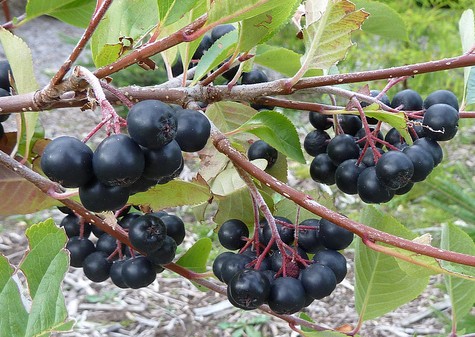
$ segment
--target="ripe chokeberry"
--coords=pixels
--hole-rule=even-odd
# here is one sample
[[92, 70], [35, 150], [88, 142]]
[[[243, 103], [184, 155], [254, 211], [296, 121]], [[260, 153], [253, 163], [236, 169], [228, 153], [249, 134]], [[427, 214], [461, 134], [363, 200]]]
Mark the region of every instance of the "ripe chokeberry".
[[383, 154], [379, 159], [375, 167], [377, 176], [380, 182], [389, 188], [395, 190], [401, 188], [409, 182], [414, 172], [414, 166], [410, 158], [405, 153], [398, 151], [390, 151]]
[[[321, 242], [319, 238], [319, 227], [320, 221], [317, 219], [306, 219], [299, 224], [298, 239], [298, 246], [308, 253], [316, 253], [321, 247]], [[304, 227], [310, 227], [308, 228], [301, 228]]]
[[161, 219], [151, 214], [144, 214], [137, 218], [132, 220], [129, 226], [129, 232], [128, 232], [130, 241], [137, 250], [147, 253], [149, 253], [160, 248], [163, 244], [167, 234], [165, 225]]
[[86, 277], [90, 280], [94, 282], [102, 282], [108, 279], [110, 275], [110, 269], [112, 265], [112, 262], [108, 260], [108, 254], [100, 251], [96, 251], [88, 255], [83, 262], [83, 270]]
[[413, 145], [417, 145], [422, 147], [428, 152], [431, 154], [434, 161], [434, 167], [436, 166], [442, 161], [443, 157], [443, 151], [441, 147], [436, 141], [426, 137], [422, 137], [414, 141]]
[[362, 163], [357, 165], [357, 159], [349, 159], [339, 164], [335, 172], [335, 182], [338, 188], [343, 192], [350, 195], [357, 194], [357, 184], [358, 178], [361, 173], [366, 167], [366, 165]]
[[157, 100], [145, 100], [135, 104], [129, 111], [127, 118], [127, 125], [129, 134], [134, 141], [143, 146], [152, 149], [158, 149], [172, 141], [175, 137], [177, 130], [177, 119], [174, 111], [169, 105]]
[[93, 212], [113, 211], [122, 208], [127, 202], [129, 195], [129, 190], [127, 187], [117, 186], [109, 186], [105, 185], [99, 181], [94, 179], [87, 184], [79, 187], [79, 197], [84, 207]]
[[162, 245], [158, 249], [153, 251], [149, 253], [147, 257], [148, 257], [150, 261], [157, 265], [165, 265], [172, 262], [175, 256], [177, 248], [177, 244], [173, 238], [167, 235], [164, 240]]
[[424, 135], [429, 138], [438, 141], [444, 141], [452, 139], [457, 132], [458, 128], [459, 115], [458, 111], [448, 104], [442, 104], [438, 103], [430, 106], [426, 111], [423, 118], [422, 124], [424, 128]]
[[422, 147], [417, 145], [407, 146], [402, 152], [407, 155], [412, 162], [414, 167], [414, 171], [412, 176], [410, 180], [412, 182], [416, 182], [423, 181], [430, 173], [434, 167], [434, 163], [432, 155]]
[[9, 77], [11, 76], [12, 72], [9, 62], [6, 60], [1, 60], [0, 63], [0, 88], [1, 88], [9, 92], [10, 90], [10, 82]]
[[231, 256], [235, 255], [235, 253], [227, 251], [218, 255], [213, 262], [213, 263], [212, 267], [213, 273], [220, 281], [224, 282], [222, 276], [221, 269], [224, 262], [228, 260]]
[[342, 254], [335, 250], [330, 250], [326, 249], [318, 251], [314, 256], [312, 260], [316, 263], [324, 265], [330, 268], [334, 272], [336, 279], [337, 283], [340, 283], [345, 277], [347, 273], [347, 265], [345, 257]]
[[175, 139], [183, 152], [198, 152], [204, 148], [210, 136], [211, 129], [211, 125], [207, 117], [202, 113], [196, 110], [186, 109], [181, 109], [176, 112], [177, 124], [177, 129]]
[[251, 310], [255, 309], [266, 302], [270, 292], [270, 283], [267, 277], [259, 271], [251, 269], [248, 269], [237, 272], [229, 282], [227, 290], [228, 297], [233, 305], [245, 310]]
[[84, 185], [93, 179], [93, 167], [92, 163], [93, 157], [93, 151], [85, 144], [76, 138], [68, 136], [62, 136], [53, 140], [46, 146], [41, 158], [41, 168], [46, 176], [50, 179], [61, 184], [65, 187], [72, 188], [79, 187]]
[[327, 150], [327, 154], [334, 164], [336, 166], [348, 159], [357, 159], [360, 153], [360, 149], [358, 145], [353, 137], [347, 134], [341, 134], [336, 136], [328, 143]]
[[301, 283], [305, 291], [305, 293], [315, 299], [321, 299], [325, 297], [330, 295], [336, 287], [337, 281], [335, 274], [331, 268], [319, 263], [314, 263], [302, 271], [300, 279], [301, 279]]
[[220, 269], [222, 280], [227, 284], [238, 271], [245, 269], [248, 264], [252, 261], [252, 258], [248, 256], [240, 254], [232, 254], [234, 255], [227, 256], [221, 266], [221, 271]]
[[278, 151], [267, 143], [261, 140], [258, 140], [251, 144], [249, 148], [247, 153], [249, 160], [262, 159], [266, 159], [268, 163], [266, 169], [270, 168], [274, 165], [277, 160], [278, 156]]
[[354, 238], [354, 234], [346, 229], [337, 225], [330, 221], [322, 218], [320, 221], [319, 230], [319, 235], [322, 245], [328, 249], [337, 250], [341, 250], [346, 248], [350, 245]]
[[[98, 239], [96, 243], [96, 248], [98, 251], [102, 251], [110, 255], [116, 250], [117, 246], [117, 239], [107, 233], [103, 233]], [[122, 249], [126, 247], [122, 245]]]
[[459, 111], [459, 107], [458, 100], [454, 93], [448, 90], [436, 90], [427, 96], [423, 103], [424, 108], [427, 109], [432, 105], [441, 103], [451, 105], [455, 110]]
[[316, 156], [312, 161], [310, 165], [310, 173], [311, 177], [314, 181], [328, 185], [331, 185], [335, 183], [335, 172], [337, 167], [330, 158], [327, 153], [323, 153]]
[[327, 115], [316, 112], [310, 111], [309, 114], [309, 120], [313, 127], [318, 130], [326, 130], [332, 127], [333, 125], [333, 120], [332, 116]]
[[211, 47], [213, 43], [212, 38], [208, 35], [204, 35], [197, 48], [192, 57], [192, 60], [200, 60], [206, 51]]
[[96, 251], [94, 244], [89, 239], [85, 238], [81, 238], [78, 236], [76, 236], [69, 238], [69, 239], [66, 245], [66, 249], [70, 252], [70, 265], [74, 267], [82, 267], [83, 263], [87, 256]]
[[129, 259], [124, 262], [122, 266], [122, 272], [121, 272], [124, 283], [130, 288], [135, 289], [146, 287], [152, 283], [156, 278], [156, 273], [152, 262], [143, 256], [137, 256], [137, 257]]
[[185, 237], [185, 229], [184, 222], [178, 216], [170, 214], [165, 214], [161, 216], [159, 216], [159, 217], [165, 225], [167, 230], [167, 236], [168, 236], [172, 237], [175, 241], [177, 245], [180, 245], [183, 241]]
[[179, 169], [183, 160], [181, 149], [176, 141], [172, 139], [172, 141], [159, 149], [142, 148], [144, 157], [144, 163], [143, 176], [148, 179], [155, 180], [171, 175]]
[[353, 115], [342, 115], [338, 117], [339, 123], [339, 124], [342, 129], [346, 135], [347, 134], [353, 136], [362, 128], [362, 122], [359, 116]]
[[[284, 217], [279, 216], [275, 216], [275, 222], [278, 233], [280, 238], [284, 243], [289, 244], [293, 241], [294, 237], [294, 233], [295, 231], [292, 225], [292, 221]], [[262, 236], [260, 241], [265, 245], [269, 243], [272, 237], [272, 230], [268, 223], [266, 219], [263, 219], [260, 223], [262, 230]], [[274, 241], [273, 248], [277, 248], [277, 244]], [[285, 224], [288, 224], [292, 226], [286, 226]]]
[[117, 260], [115, 261], [114, 261], [110, 269], [110, 278], [111, 280], [114, 284], [115, 285], [120, 288], [128, 288], [128, 287], [123, 278], [122, 273], [122, 269], [124, 264], [126, 260]]
[[411, 89], [404, 89], [406, 90], [399, 91], [393, 98], [391, 102], [391, 108], [397, 108], [402, 106], [401, 110], [406, 111], [417, 111], [422, 110], [423, 106], [423, 101], [419, 93]]
[[249, 235], [249, 229], [245, 223], [238, 219], [230, 219], [223, 223], [220, 227], [218, 231], [218, 238], [221, 245], [225, 248], [231, 250], [237, 250], [245, 246], [246, 241], [242, 238], [247, 238]]
[[292, 314], [298, 312], [304, 307], [306, 300], [306, 293], [301, 281], [298, 279], [290, 277], [280, 277], [272, 281], [268, 298], [268, 304], [272, 311], [278, 314]]
[[394, 191], [386, 187], [378, 178], [376, 174], [376, 170], [374, 166], [372, 166], [364, 169], [360, 174], [358, 178], [357, 187], [359, 197], [366, 203], [382, 203], [390, 201], [394, 195]]
[[104, 184], [110, 186], [126, 186], [130, 185], [138, 179], [142, 174], [145, 164], [144, 155], [139, 145], [127, 135], [121, 134], [115, 134], [104, 139], [99, 145], [94, 152], [93, 161], [93, 165], [94, 173], [98, 180]]
[[[92, 230], [92, 226], [88, 223], [81, 224], [81, 220], [77, 215], [71, 214], [73, 215], [68, 215], [64, 217], [61, 221], [59, 226], [65, 229], [66, 234], [69, 238], [77, 236], [81, 236], [81, 237], [88, 238]], [[82, 237], [81, 235], [81, 225], [83, 228]]]
[[316, 156], [321, 153], [325, 153], [327, 150], [327, 146], [330, 140], [330, 137], [327, 132], [317, 129], [312, 131], [307, 134], [304, 140], [304, 148], [307, 153], [312, 156]]

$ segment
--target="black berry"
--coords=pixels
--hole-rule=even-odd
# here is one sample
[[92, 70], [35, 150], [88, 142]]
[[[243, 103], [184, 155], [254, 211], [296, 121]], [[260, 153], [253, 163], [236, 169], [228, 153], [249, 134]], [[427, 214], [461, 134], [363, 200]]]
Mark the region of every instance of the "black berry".
[[205, 146], [210, 136], [211, 124], [205, 115], [196, 110], [184, 109], [176, 112], [177, 122], [177, 130], [175, 139], [183, 152], [196, 152], [202, 150]]
[[305, 290], [300, 280], [290, 277], [281, 277], [276, 279], [272, 282], [268, 299], [268, 304], [272, 311], [278, 314], [292, 314], [298, 312], [304, 307], [306, 300]]
[[112, 262], [107, 259], [108, 255], [105, 253], [100, 251], [96, 251], [88, 255], [85, 259], [83, 263], [83, 269], [85, 276], [89, 279], [94, 282], [102, 282], [108, 279], [110, 275], [110, 270]]
[[386, 186], [391, 189], [395, 190], [407, 184], [410, 180], [414, 172], [414, 166], [410, 158], [405, 153], [398, 151], [390, 151], [383, 154], [379, 159], [375, 167], [376, 169], [376, 174], [379, 180]]
[[406, 111], [417, 111], [422, 110], [423, 106], [423, 101], [419, 93], [411, 89], [406, 89], [397, 93], [393, 98], [391, 102], [391, 108], [397, 108], [401, 106], [401, 110]]
[[122, 277], [125, 284], [132, 289], [136, 289], [146, 287], [152, 283], [156, 278], [156, 273], [153, 264], [145, 256], [139, 256], [125, 261], [122, 266]]
[[354, 238], [354, 234], [346, 229], [337, 225], [330, 221], [322, 218], [320, 221], [319, 235], [322, 245], [328, 249], [337, 250], [341, 250], [346, 248], [350, 245]]
[[225, 248], [231, 250], [237, 250], [244, 247], [246, 241], [242, 239], [249, 237], [249, 230], [246, 224], [240, 220], [236, 219], [230, 219], [223, 223], [220, 227], [218, 231], [218, 238], [221, 245]]
[[390, 201], [394, 195], [394, 191], [389, 189], [382, 183], [380, 181], [376, 175], [376, 170], [374, 166], [365, 168], [361, 173], [358, 178], [357, 187], [359, 197], [366, 203], [382, 203]]
[[130, 241], [137, 250], [149, 253], [160, 248], [163, 244], [167, 234], [165, 225], [161, 219], [151, 214], [145, 214], [131, 221], [128, 232]]
[[270, 168], [274, 165], [277, 160], [278, 156], [278, 151], [274, 148], [262, 140], [258, 140], [251, 144], [249, 148], [247, 153], [249, 160], [262, 159], [267, 159], [268, 164], [266, 168]]
[[334, 164], [330, 158], [327, 153], [323, 153], [316, 156], [312, 161], [310, 165], [310, 174], [312, 179], [317, 182], [329, 185], [335, 184], [335, 172], [337, 168]]

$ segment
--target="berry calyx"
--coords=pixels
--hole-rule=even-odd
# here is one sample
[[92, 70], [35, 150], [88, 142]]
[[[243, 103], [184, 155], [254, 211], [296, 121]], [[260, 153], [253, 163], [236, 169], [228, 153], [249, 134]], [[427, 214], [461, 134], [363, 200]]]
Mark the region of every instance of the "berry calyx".
[[130, 241], [137, 250], [149, 253], [160, 248], [163, 244], [167, 234], [166, 227], [162, 220], [160, 218], [150, 214], [145, 214], [132, 220], [129, 226], [129, 232], [128, 232]]
[[135, 104], [129, 111], [127, 118], [127, 125], [129, 134], [134, 141], [145, 147], [153, 149], [158, 149], [172, 141], [175, 137], [177, 130], [177, 119], [174, 111], [169, 105], [157, 100], [145, 100]]

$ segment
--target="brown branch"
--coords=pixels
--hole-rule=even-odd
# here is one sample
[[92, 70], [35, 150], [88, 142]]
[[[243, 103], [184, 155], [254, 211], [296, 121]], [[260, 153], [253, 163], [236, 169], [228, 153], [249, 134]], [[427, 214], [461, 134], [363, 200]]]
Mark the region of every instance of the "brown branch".
[[[184, 37], [186, 36], [202, 27], [206, 21], [207, 15], [205, 14], [183, 28], [172, 34], [159, 40], [146, 44], [121, 58], [115, 62], [101, 68], [95, 71], [94, 75], [99, 78], [103, 78], [121, 70], [140, 61], [166, 50], [183, 42], [192, 41]], [[197, 39], [200, 36], [196, 36]]]
[[100, 22], [104, 16], [107, 10], [110, 6], [113, 0], [106, 0], [101, 3], [99, 8], [95, 11], [88, 26], [84, 32], [81, 38], [66, 61], [65, 61], [61, 67], [51, 80], [51, 85], [57, 85], [64, 77], [66, 73], [70, 70], [71, 66], [77, 59], [82, 51], [94, 32]]
[[475, 266], [475, 256], [468, 255], [441, 249], [431, 246], [421, 244], [395, 236], [354, 221], [323, 206], [309, 196], [288, 186], [257, 167], [251, 163], [238, 151], [232, 147], [228, 139], [221, 133], [217, 130], [213, 128], [212, 135], [213, 145], [221, 152], [230, 158], [232, 162], [275, 191], [311, 212], [315, 214], [331, 221], [340, 226], [349, 230], [362, 238], [376, 242], [381, 242], [410, 251], [443, 260], [471, 266]]

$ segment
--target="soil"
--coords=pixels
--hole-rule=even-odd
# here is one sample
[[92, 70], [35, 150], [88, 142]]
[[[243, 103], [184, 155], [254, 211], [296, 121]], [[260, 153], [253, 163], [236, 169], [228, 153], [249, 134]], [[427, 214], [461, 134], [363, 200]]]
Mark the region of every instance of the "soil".
[[[134, 290], [121, 290], [108, 281], [97, 285], [85, 278], [81, 269], [71, 268], [65, 279], [63, 289], [70, 317], [76, 321], [73, 331], [55, 335], [68, 337], [91, 336], [108, 336], [112, 337], [127, 336], [223, 336], [298, 336], [285, 322], [257, 311], [247, 312], [235, 308], [222, 296], [209, 292], [200, 292], [187, 280], [167, 271], [159, 275], [156, 281], [146, 289]], [[447, 316], [450, 309], [447, 296], [438, 289], [438, 277], [434, 277], [429, 287], [414, 301], [374, 321], [368, 321], [363, 324], [362, 336], [387, 337], [434, 336], [444, 333], [444, 327], [437, 315]], [[74, 45], [64, 42], [64, 37], [78, 39], [82, 31], [47, 17], [42, 17], [16, 30], [17, 34], [24, 39], [31, 48], [39, 83], [43, 86], [68, 56]], [[353, 250], [347, 249], [345, 254], [348, 259], [349, 273], [344, 282], [338, 286], [334, 293], [323, 301], [317, 301], [303, 311], [319, 324], [334, 327], [357, 322], [354, 300]], [[47, 137], [54, 137], [64, 134], [73, 135], [82, 138], [100, 121], [100, 113], [75, 109], [65, 109], [41, 114], [41, 120], [47, 132]], [[19, 263], [27, 243], [23, 233], [27, 223], [52, 216], [58, 223], [63, 215], [57, 209], [19, 218], [0, 219], [4, 230], [0, 236], [0, 253], [8, 257], [13, 264]], [[185, 246], [191, 245], [197, 237], [188, 231]], [[238, 335], [237, 330], [241, 327], [248, 330]], [[235, 323], [235, 328], [229, 327]]]

